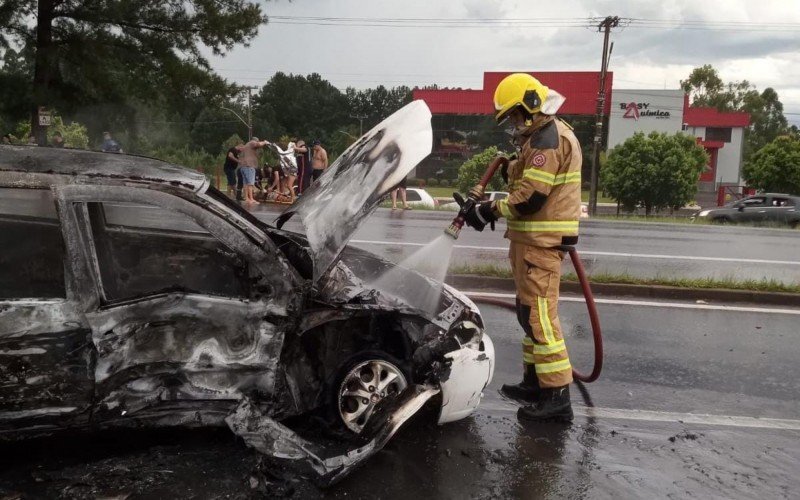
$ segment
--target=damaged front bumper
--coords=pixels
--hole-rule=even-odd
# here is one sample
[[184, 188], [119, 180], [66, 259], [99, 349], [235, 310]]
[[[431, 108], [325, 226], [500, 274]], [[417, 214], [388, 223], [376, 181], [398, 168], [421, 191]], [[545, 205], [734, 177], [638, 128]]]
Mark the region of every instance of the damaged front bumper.
[[448, 379], [439, 381], [442, 395], [442, 406], [438, 423], [443, 424], [464, 418], [471, 414], [478, 406], [483, 396], [484, 389], [491, 381], [493, 376], [495, 355], [493, 343], [488, 335], [484, 334], [480, 343], [477, 348], [465, 347], [444, 356], [450, 360], [450, 371]]
[[440, 393], [442, 402], [438, 423], [442, 424], [465, 418], [477, 408], [483, 396], [483, 391], [492, 379], [494, 368], [494, 347], [490, 338], [483, 334], [479, 343], [467, 345], [444, 355], [445, 362], [440, 365], [439, 383], [412, 384], [395, 398], [386, 401], [378, 407], [359, 436], [357, 444], [334, 442], [323, 443], [315, 440], [306, 439], [293, 430], [270, 417], [269, 408], [260, 406], [245, 398], [233, 413], [225, 419], [231, 430], [257, 451], [275, 459], [281, 460], [300, 471], [311, 473], [319, 486], [326, 487], [338, 482], [383, 448], [400, 427], [423, 407], [428, 400]]
[[404, 422], [414, 415], [431, 398], [440, 392], [438, 388], [428, 385], [412, 385], [376, 412], [362, 433], [362, 444], [354, 448], [350, 447], [334, 446], [325, 447], [305, 439], [289, 428], [271, 418], [255, 404], [245, 398], [235, 411], [226, 418], [226, 422], [233, 432], [242, 437], [247, 444], [263, 454], [276, 458], [286, 460], [302, 469], [310, 469], [315, 475], [317, 484], [323, 487], [329, 486], [339, 481], [383, 448]]

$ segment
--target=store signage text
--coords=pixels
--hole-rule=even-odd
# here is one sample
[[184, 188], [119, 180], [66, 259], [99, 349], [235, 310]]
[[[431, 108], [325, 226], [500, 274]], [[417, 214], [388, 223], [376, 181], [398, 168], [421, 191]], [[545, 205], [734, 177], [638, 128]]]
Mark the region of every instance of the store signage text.
[[638, 120], [641, 117], [670, 118], [670, 111], [663, 111], [659, 109], [649, 109], [651, 103], [633, 102], [629, 103], [620, 103], [620, 109], [625, 111], [623, 118]]

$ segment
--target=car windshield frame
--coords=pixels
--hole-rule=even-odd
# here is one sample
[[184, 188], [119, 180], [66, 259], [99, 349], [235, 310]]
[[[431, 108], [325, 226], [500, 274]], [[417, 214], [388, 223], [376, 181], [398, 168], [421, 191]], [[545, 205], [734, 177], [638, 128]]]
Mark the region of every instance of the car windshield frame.
[[218, 189], [213, 186], [210, 186], [206, 189], [205, 194], [214, 201], [219, 203], [225, 207], [230, 209], [238, 215], [242, 216], [244, 219], [266, 233], [276, 230], [275, 227], [259, 219], [232, 200]]

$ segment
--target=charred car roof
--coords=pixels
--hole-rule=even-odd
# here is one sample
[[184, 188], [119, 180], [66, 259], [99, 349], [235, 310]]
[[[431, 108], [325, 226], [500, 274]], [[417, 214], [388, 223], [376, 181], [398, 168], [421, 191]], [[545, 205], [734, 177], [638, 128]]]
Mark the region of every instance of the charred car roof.
[[82, 176], [164, 184], [181, 187], [195, 192], [203, 190], [208, 183], [203, 174], [159, 160], [142, 156], [96, 152], [76, 149], [61, 149], [31, 146], [17, 146], [5, 145], [0, 148], [0, 171]]

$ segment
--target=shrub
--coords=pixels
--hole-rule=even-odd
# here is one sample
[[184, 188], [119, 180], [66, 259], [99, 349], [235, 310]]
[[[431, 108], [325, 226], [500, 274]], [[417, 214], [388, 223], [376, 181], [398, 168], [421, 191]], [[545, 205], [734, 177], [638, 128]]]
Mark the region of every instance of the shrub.
[[620, 203], [626, 210], [631, 211], [639, 205], [644, 206], [646, 215], [664, 208], [679, 208], [695, 197], [699, 175], [708, 161], [708, 157], [703, 148], [696, 143], [693, 137], [680, 133], [669, 135], [665, 133], [652, 132], [647, 135], [638, 133], [613, 149], [609, 154], [607, 164], [599, 171], [603, 190]]
[[434, 187], [439, 185], [439, 181], [435, 178], [429, 178], [427, 181], [427, 185], [433, 187]]
[[[460, 192], [465, 193], [478, 183], [485, 172], [486, 168], [498, 155], [498, 149], [492, 146], [463, 163], [460, 168], [457, 182], [455, 186]], [[502, 191], [506, 190], [506, 185], [499, 173], [492, 178], [486, 190], [497, 191]]]

